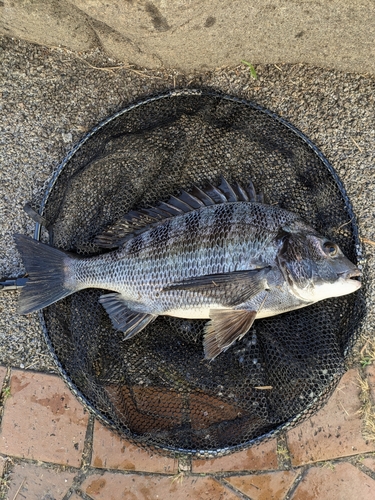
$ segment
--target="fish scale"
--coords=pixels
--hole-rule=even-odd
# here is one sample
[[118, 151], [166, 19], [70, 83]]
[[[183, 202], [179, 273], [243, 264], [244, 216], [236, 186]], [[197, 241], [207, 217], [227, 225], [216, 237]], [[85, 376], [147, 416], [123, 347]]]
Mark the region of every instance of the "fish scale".
[[[109, 285], [116, 285], [116, 289], [121, 293], [138, 293], [139, 282], [148, 282], [151, 290], [157, 289], [174, 281], [179, 281], [188, 277], [228, 272], [252, 268], [262, 256], [262, 262], [267, 262], [274, 257], [276, 245], [265, 248], [268, 240], [274, 238], [277, 232], [277, 226], [271, 231], [261, 227], [261, 232], [253, 229], [254, 221], [251, 213], [253, 204], [235, 203], [233, 208], [230, 221], [225, 218], [226, 212], [222, 207], [205, 208], [200, 220], [196, 238], [189, 234], [189, 220], [192, 216], [196, 219], [197, 214], [187, 214], [179, 217], [138, 236], [113, 255], [108, 254], [95, 258], [82, 259], [75, 262], [75, 272], [78, 282], [92, 287], [105, 288]], [[106, 272], [112, 268], [116, 270], [116, 284], [106, 279]], [[224, 234], [218, 233], [215, 218], [229, 228]], [[160, 276], [159, 280], [151, 279], [150, 270]], [[270, 208], [265, 206], [260, 208], [266, 211]], [[250, 268], [251, 261], [255, 261]], [[102, 272], [102, 266], [106, 271]]]
[[184, 192], [155, 207], [132, 212], [96, 237], [96, 243], [108, 248], [120, 247], [116, 250], [95, 257], [85, 258], [65, 253], [21, 236], [15, 237], [30, 278], [20, 297], [21, 313], [36, 310], [79, 290], [90, 288], [108, 289], [112, 292], [101, 296], [99, 301], [109, 314], [115, 328], [122, 330], [127, 338], [137, 334], [159, 315], [210, 319], [206, 327], [204, 346], [206, 358], [212, 359], [247, 332], [254, 320], [300, 308], [326, 298], [353, 292], [360, 287], [360, 282], [354, 279], [360, 272], [342, 253], [336, 245], [318, 233], [295, 214], [281, 208], [260, 203], [251, 184], [246, 190], [223, 179], [218, 189], [211, 185], [205, 190], [194, 187], [192, 194]]

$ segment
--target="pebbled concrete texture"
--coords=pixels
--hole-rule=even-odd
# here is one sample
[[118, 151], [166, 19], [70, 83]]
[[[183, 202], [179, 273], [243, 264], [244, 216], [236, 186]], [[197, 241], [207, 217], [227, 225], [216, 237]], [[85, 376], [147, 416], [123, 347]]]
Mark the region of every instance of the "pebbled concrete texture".
[[[175, 87], [190, 87], [208, 86], [258, 103], [278, 113], [300, 129], [322, 150], [339, 174], [347, 190], [359, 222], [361, 236], [371, 242], [365, 244], [368, 273], [368, 312], [363, 331], [370, 339], [375, 333], [374, 284], [375, 263], [374, 228], [375, 184], [375, 107], [375, 78], [369, 75], [352, 74], [303, 65], [256, 65], [258, 80], [251, 78], [248, 68], [243, 65], [195, 75], [165, 69], [156, 71], [127, 69], [117, 61], [108, 57], [97, 49], [81, 55], [64, 49], [52, 49], [4, 37], [0, 39], [2, 92], [2, 116], [0, 142], [0, 276], [16, 276], [23, 273], [23, 268], [13, 240], [14, 233], [32, 234], [35, 224], [23, 210], [24, 204], [44, 190], [45, 183], [63, 158], [78, 140], [97, 123], [140, 97]], [[21, 368], [44, 369], [53, 370], [53, 362], [44, 344], [38, 314], [23, 316], [17, 314], [17, 292], [0, 293], [0, 363]]]
[[[183, 74], [175, 70], [143, 70], [127, 68], [97, 49], [82, 55], [65, 49], [43, 47], [4, 36], [0, 43], [2, 58], [1, 74], [2, 82], [3, 119], [1, 123], [0, 178], [0, 277], [20, 276], [24, 271], [13, 241], [14, 233], [32, 235], [35, 224], [23, 210], [23, 206], [39, 192], [44, 192], [45, 183], [63, 158], [79, 139], [96, 124], [139, 97], [177, 87], [190, 87], [208, 86], [258, 103], [278, 113], [300, 129], [321, 149], [341, 177], [353, 205], [364, 241], [368, 272], [368, 314], [361, 332], [370, 339], [375, 335], [375, 248], [374, 244], [375, 166], [375, 80], [373, 76], [346, 73], [304, 65], [256, 65], [258, 80], [251, 78], [248, 68], [242, 65], [198, 74]], [[25, 316], [17, 315], [17, 292], [0, 293], [0, 363], [20, 368], [54, 371], [54, 363], [45, 345], [37, 313]]]
[[82, 51], [101, 48], [110, 56], [127, 63], [154, 69], [160, 67], [176, 68], [184, 72], [199, 71], [237, 64], [243, 59], [253, 63], [304, 63], [346, 71], [362, 73], [375, 73], [375, 11], [372, 0], [332, 0], [325, 2], [309, 0], [234, 0], [230, 2], [191, 0], [130, 0], [119, 2], [110, 2], [103, 0], [5, 0], [1, 9], [0, 33], [49, 46], [63, 46], [73, 50]]
[[[357, 371], [351, 370], [340, 383], [330, 402], [316, 415], [288, 433], [284, 443], [274, 440], [215, 461], [194, 461], [191, 467], [147, 454], [112, 433], [86, 414], [59, 378], [42, 372], [54, 370], [53, 360], [44, 343], [37, 313], [20, 318], [16, 311], [18, 292], [0, 293], [0, 406], [0, 498], [60, 498], [64, 500], [122, 498], [157, 498], [264, 499], [299, 500], [372, 498], [375, 480], [374, 441], [363, 434], [365, 421], [357, 411], [361, 405]], [[32, 235], [34, 224], [22, 209], [24, 203], [42, 191], [46, 181], [64, 156], [81, 137], [97, 123], [139, 97], [174, 87], [207, 86], [254, 101], [276, 112], [299, 128], [322, 150], [339, 174], [348, 192], [358, 219], [368, 270], [367, 316], [361, 330], [362, 340], [356, 359], [371, 365], [361, 371], [368, 377], [369, 409], [374, 409], [374, 353], [365, 348], [375, 335], [375, 227], [374, 223], [375, 187], [375, 77], [368, 75], [356, 74], [302, 64], [255, 65], [258, 76], [254, 81], [244, 65], [193, 74], [161, 68], [153, 71], [126, 67], [96, 47], [83, 54], [60, 48], [49, 48], [3, 36], [0, 40], [3, 116], [0, 126], [0, 276], [15, 276], [24, 272], [11, 235], [16, 232]], [[332, 433], [333, 421], [342, 427]]]

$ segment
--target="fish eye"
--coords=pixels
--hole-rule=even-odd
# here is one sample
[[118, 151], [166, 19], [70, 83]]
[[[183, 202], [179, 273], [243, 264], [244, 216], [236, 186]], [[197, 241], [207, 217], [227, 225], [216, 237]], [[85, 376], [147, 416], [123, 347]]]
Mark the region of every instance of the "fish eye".
[[325, 242], [323, 246], [325, 253], [331, 257], [333, 257], [337, 254], [338, 250], [338, 248], [336, 244], [331, 242]]

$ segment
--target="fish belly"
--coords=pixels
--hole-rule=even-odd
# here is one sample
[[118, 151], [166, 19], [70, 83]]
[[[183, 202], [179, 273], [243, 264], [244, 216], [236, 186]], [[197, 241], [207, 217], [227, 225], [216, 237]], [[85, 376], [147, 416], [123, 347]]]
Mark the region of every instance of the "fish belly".
[[222, 309], [222, 307], [216, 306], [212, 307], [198, 307], [187, 309], [183, 308], [177, 309], [172, 309], [164, 313], [164, 315], [181, 318], [186, 319], [210, 319], [210, 311], [213, 309]]

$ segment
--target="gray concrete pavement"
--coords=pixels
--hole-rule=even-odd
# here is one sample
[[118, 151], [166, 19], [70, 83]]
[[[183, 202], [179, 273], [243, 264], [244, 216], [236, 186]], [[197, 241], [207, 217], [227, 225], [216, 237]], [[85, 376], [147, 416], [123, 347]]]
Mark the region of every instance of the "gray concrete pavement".
[[[254, 81], [245, 65], [198, 74], [181, 74], [174, 70], [136, 71], [121, 68], [116, 70], [94, 69], [118, 65], [97, 49], [93, 50], [86, 55], [75, 54], [62, 49], [52, 49], [4, 37], [1, 42], [3, 64], [1, 69], [3, 85], [2, 93], [3, 115], [1, 124], [0, 213], [0, 277], [22, 274], [23, 269], [11, 236], [17, 232], [32, 235], [34, 224], [23, 211], [23, 205], [42, 189], [45, 182], [67, 152], [90, 128], [137, 97], [176, 86], [193, 86], [206, 85], [256, 102], [278, 113], [303, 131], [324, 153], [342, 178], [357, 214], [362, 237], [375, 242], [375, 77], [352, 74], [305, 65], [256, 65], [258, 79]], [[16, 314], [17, 291], [0, 294], [0, 364], [51, 371], [54, 366], [43, 341], [37, 314], [21, 317]], [[375, 338], [375, 246], [369, 242], [365, 247], [369, 272], [368, 315], [363, 330], [364, 336]]]
[[232, 0], [228, 2], [217, 0], [144, 0], [116, 2], [101, 0], [4, 0], [1, 4], [0, 33], [51, 46], [61, 45], [73, 50], [84, 51], [100, 47], [109, 55], [127, 63], [154, 69], [160, 67], [176, 68], [185, 72], [196, 71], [200, 72], [229, 65], [236, 65], [243, 59], [253, 63], [304, 63], [358, 73], [375, 73], [375, 10], [373, 0], [334, 0], [319, 2], [312, 0]]

